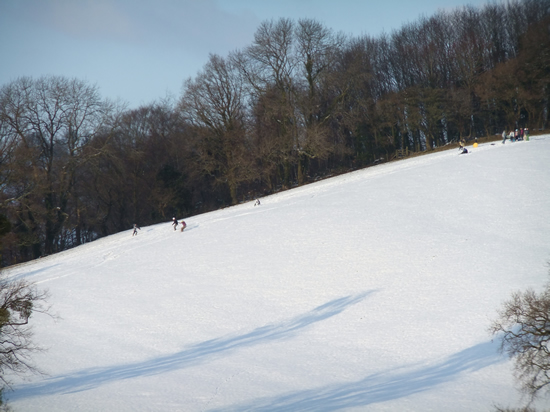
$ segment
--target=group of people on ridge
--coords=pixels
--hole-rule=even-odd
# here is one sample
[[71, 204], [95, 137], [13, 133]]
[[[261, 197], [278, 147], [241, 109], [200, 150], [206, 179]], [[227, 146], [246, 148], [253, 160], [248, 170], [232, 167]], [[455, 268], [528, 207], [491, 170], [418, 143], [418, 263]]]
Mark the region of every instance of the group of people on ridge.
[[529, 132], [528, 128], [521, 128], [519, 129], [515, 129], [515, 131], [511, 130], [509, 134], [507, 134], [505, 129], [502, 133], [502, 139], [503, 137], [502, 143], [504, 144], [507, 138], [508, 139], [512, 142], [524, 140], [529, 140]]

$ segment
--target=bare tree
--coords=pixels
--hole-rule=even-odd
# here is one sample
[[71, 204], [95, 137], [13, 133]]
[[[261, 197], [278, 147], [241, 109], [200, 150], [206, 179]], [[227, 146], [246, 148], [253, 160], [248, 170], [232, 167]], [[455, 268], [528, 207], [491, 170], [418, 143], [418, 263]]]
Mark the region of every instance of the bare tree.
[[238, 188], [241, 183], [251, 179], [251, 167], [252, 162], [247, 152], [246, 109], [244, 90], [244, 85], [233, 59], [229, 58], [225, 59], [217, 55], [211, 55], [204, 69], [195, 80], [188, 80], [184, 86], [184, 92], [180, 102], [180, 109], [186, 122], [194, 128], [197, 137], [196, 148], [199, 163], [204, 173], [212, 177], [219, 183], [227, 187], [233, 204], [238, 202]]
[[300, 19], [295, 29], [296, 57], [303, 76], [298, 82], [296, 102], [300, 118], [299, 126], [298, 152], [299, 156], [298, 167], [298, 182], [303, 184], [307, 170], [307, 165], [312, 158], [323, 159], [327, 158], [334, 148], [330, 141], [330, 121], [333, 117], [337, 107], [345, 93], [333, 93], [336, 89], [332, 87], [333, 79], [331, 74], [339, 56], [339, 51], [345, 43], [345, 37], [341, 34], [334, 35], [332, 31], [313, 19]]
[[32, 362], [31, 354], [42, 349], [33, 342], [33, 333], [29, 321], [32, 315], [36, 313], [43, 313], [51, 316], [46, 301], [48, 297], [48, 293], [37, 289], [34, 285], [23, 280], [11, 280], [4, 275], [0, 275], [0, 380], [4, 386], [9, 386], [8, 373], [23, 374], [28, 372], [39, 373], [39, 371]]
[[97, 87], [88, 85], [85, 81], [54, 76], [45, 76], [34, 80], [30, 78], [21, 78], [9, 84], [1, 89], [0, 117], [7, 136], [15, 136], [19, 148], [27, 156], [24, 166], [30, 169], [32, 181], [27, 187], [27, 192], [20, 195], [18, 204], [22, 210], [29, 209], [30, 196], [35, 196], [44, 209], [39, 213], [34, 213], [34, 218], [40, 222], [43, 239], [44, 253], [49, 254], [64, 248], [60, 245], [60, 235], [68, 222], [75, 181], [76, 172], [94, 153], [84, 150], [91, 139], [106, 127], [112, 105], [100, 99]]
[[506, 301], [498, 312], [498, 317], [492, 324], [489, 331], [501, 340], [501, 350], [514, 360], [516, 377], [520, 383], [522, 391], [533, 400], [539, 395], [545, 392], [550, 394], [550, 282], [540, 294], [531, 289], [515, 292], [510, 300]]
[[276, 150], [268, 155], [277, 162], [278, 168], [282, 173], [283, 184], [288, 187], [295, 178], [294, 174], [298, 159], [298, 123], [295, 98], [296, 94], [296, 86], [295, 82], [297, 65], [295, 46], [295, 25], [292, 20], [282, 18], [276, 21], [265, 21], [261, 23], [255, 34], [253, 44], [244, 51], [244, 63], [239, 66], [253, 93], [252, 98], [256, 105], [256, 112], [263, 121], [270, 125], [268, 138], [278, 142], [270, 147]]

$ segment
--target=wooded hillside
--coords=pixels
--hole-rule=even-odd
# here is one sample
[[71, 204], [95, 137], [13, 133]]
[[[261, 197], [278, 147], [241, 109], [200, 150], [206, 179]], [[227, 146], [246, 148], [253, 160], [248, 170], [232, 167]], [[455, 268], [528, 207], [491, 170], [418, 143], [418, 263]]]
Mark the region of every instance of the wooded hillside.
[[466, 7], [422, 18], [396, 31], [376, 37], [346, 37], [315, 21], [282, 19], [262, 22], [250, 46], [226, 56], [212, 55], [195, 78], [186, 80], [177, 101], [158, 101], [131, 111], [103, 99], [98, 89], [82, 80], [53, 76], [22, 78], [0, 87], [0, 228], [1, 266], [5, 266], [51, 254], [137, 225], [147, 225], [217, 209], [343, 172], [391, 160], [398, 154], [428, 151], [462, 140], [471, 140], [525, 127], [532, 131], [547, 128], [550, 101], [550, 0], [528, 0], [486, 5], [481, 9]]

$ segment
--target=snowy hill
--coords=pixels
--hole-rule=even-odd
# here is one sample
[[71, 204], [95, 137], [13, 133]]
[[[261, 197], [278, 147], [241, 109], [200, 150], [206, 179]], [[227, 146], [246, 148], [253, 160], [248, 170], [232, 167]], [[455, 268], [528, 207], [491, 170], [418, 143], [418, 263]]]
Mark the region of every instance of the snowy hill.
[[512, 363], [500, 354], [487, 329], [501, 304], [515, 290], [532, 287], [538, 290], [547, 282], [550, 257], [550, 135], [532, 137], [530, 142], [483, 144], [460, 156], [453, 150], [376, 166], [261, 199], [262, 205], [254, 207], [253, 202], [186, 219], [189, 228], [183, 233], [173, 230], [170, 222], [143, 228], [135, 238], [129, 230], [41, 260], [9, 269], [9, 277], [23, 278], [49, 290], [54, 311], [62, 318], [57, 322], [41, 315], [34, 318], [35, 341], [49, 350], [34, 357], [37, 366], [49, 374], [19, 381], [7, 396], [15, 411], [413, 411], [488, 411], [494, 406], [520, 406], [511, 371]]

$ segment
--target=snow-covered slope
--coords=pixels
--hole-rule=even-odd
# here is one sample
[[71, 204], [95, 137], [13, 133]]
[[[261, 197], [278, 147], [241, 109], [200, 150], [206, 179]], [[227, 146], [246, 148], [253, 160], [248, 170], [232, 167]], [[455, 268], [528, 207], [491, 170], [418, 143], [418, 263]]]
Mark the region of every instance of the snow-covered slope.
[[14, 392], [8, 393], [10, 405], [17, 411], [312, 411], [355, 410], [368, 411], [489, 411], [494, 405], [519, 406], [520, 396], [514, 386], [510, 362], [498, 352], [498, 345], [486, 331], [501, 304], [515, 290], [531, 287], [539, 290], [547, 280], [550, 257], [550, 135], [532, 137], [530, 142], [483, 144], [463, 156], [452, 150], [381, 165], [267, 197], [255, 208], [253, 202], [186, 219], [189, 228], [183, 233], [173, 230], [170, 222], [143, 228], [135, 238], [129, 230], [68, 251], [7, 270], [10, 277], [23, 278], [49, 290], [54, 311], [62, 318], [57, 322], [45, 316], [34, 316], [35, 341], [49, 350], [35, 356], [36, 365], [49, 374], [15, 382]]

